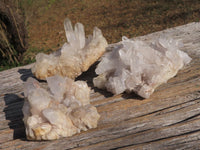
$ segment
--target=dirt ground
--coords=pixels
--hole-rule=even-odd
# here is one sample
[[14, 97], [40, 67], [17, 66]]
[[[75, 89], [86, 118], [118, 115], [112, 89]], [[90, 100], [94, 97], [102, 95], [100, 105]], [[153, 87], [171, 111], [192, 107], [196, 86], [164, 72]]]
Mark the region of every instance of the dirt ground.
[[48, 53], [61, 47], [66, 40], [63, 24], [64, 19], [67, 17], [71, 20], [73, 24], [77, 22], [81, 22], [85, 26], [86, 34], [92, 34], [93, 28], [96, 26], [101, 29], [108, 42], [111, 43], [117, 42], [121, 40], [122, 36], [126, 36], [129, 38], [142, 35], [172, 27], [189, 23], [190, 22], [199, 21], [200, 15], [200, 0], [151, 0], [147, 1], [143, 0], [82, 0], [17, 0], [21, 8], [23, 8], [26, 19], [26, 24], [28, 31], [28, 37], [29, 47], [24, 56], [23, 65], [34, 61], [35, 55], [39, 52], [43, 52]]

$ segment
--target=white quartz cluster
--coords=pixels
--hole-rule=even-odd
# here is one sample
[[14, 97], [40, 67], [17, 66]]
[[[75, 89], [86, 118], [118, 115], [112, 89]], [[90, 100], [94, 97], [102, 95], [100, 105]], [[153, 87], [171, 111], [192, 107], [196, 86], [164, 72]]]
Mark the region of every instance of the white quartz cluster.
[[90, 89], [84, 81], [77, 81], [75, 82], [71, 79], [67, 77], [55, 76], [47, 78], [49, 89], [42, 88], [38, 81], [32, 78], [28, 79], [24, 86], [24, 94], [26, 98], [23, 108], [24, 120], [26, 131], [27, 138], [30, 140], [51, 140], [58, 139], [61, 137], [65, 137], [75, 135], [73, 134], [78, 133], [82, 130], [86, 131], [88, 129], [97, 127], [97, 123], [100, 117], [98, 113], [96, 108], [90, 104]]
[[39, 79], [47, 80], [45, 79], [50, 76], [57, 75], [66, 76], [73, 79], [80, 75], [82, 72], [87, 71], [89, 67], [101, 57], [104, 53], [107, 46], [108, 45], [106, 40], [103, 36], [101, 30], [96, 27], [94, 28], [93, 32], [93, 36], [91, 35], [87, 38], [85, 37], [84, 26], [80, 23], [76, 24], [74, 30], [73, 28], [70, 20], [66, 19], [64, 22], [64, 26], [67, 39], [68, 43], [64, 44], [61, 49], [54, 53], [48, 55], [43, 53], [41, 53], [37, 54], [36, 58], [36, 62], [32, 69], [33, 74]]
[[144, 98], [148, 98], [160, 84], [165, 83], [169, 79], [176, 75], [179, 69], [181, 69], [184, 65], [189, 63], [192, 59], [185, 53], [178, 49], [180, 45], [178, 41], [168, 38], [162, 37], [153, 40], [149, 43], [144, 41], [138, 40], [127, 39], [126, 37], [123, 37], [121, 42], [112, 48], [112, 51], [106, 52], [101, 61], [98, 65], [95, 71], [99, 76], [93, 79], [94, 85], [99, 88], [105, 88], [114, 94], [118, 94], [125, 91], [130, 92], [132, 91]]

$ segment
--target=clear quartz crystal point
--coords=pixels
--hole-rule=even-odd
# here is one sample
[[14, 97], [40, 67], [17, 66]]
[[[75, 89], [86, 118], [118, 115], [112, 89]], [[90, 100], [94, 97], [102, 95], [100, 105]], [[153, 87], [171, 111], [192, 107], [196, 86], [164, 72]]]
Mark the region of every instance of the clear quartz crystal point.
[[57, 76], [47, 77], [48, 89], [42, 88], [37, 80], [30, 78], [25, 82], [24, 87], [25, 102], [23, 108], [24, 119], [23, 119], [26, 129], [27, 139], [32, 140], [53, 140], [58, 139], [62, 137], [68, 137], [80, 132], [82, 130], [86, 131], [91, 128], [96, 128], [100, 116], [97, 111], [96, 107], [92, 106], [90, 103], [90, 89], [84, 81], [78, 81], [74, 82], [71, 78], [65, 77]]
[[96, 27], [94, 28], [93, 35], [88, 36], [86, 39], [85, 35], [84, 26], [80, 23], [76, 23], [74, 29], [72, 26], [71, 21], [67, 18], [64, 22], [64, 27], [66, 35], [67, 41], [62, 47], [60, 50], [49, 55], [41, 53], [37, 54], [36, 58], [36, 62], [32, 68], [32, 71], [35, 76], [39, 79], [47, 80], [45, 79], [48, 77], [56, 75], [65, 76], [66, 76], [73, 79], [80, 75], [82, 72], [87, 71], [89, 67], [101, 57], [104, 53], [107, 46], [108, 45], [106, 40], [103, 36], [101, 30]]
[[113, 47], [112, 50], [105, 53], [97, 67], [95, 71], [99, 76], [93, 79], [94, 85], [99, 88], [106, 89], [114, 94], [118, 94], [125, 91], [130, 92], [132, 91], [144, 98], [147, 98], [154, 92], [155, 88], [164, 83], [169, 79], [173, 77], [177, 74], [178, 70], [191, 61], [191, 58], [184, 52], [179, 49], [180, 42], [173, 39], [167, 38], [163, 36], [149, 43], [144, 41], [138, 40], [134, 40], [123, 37], [121, 42]]

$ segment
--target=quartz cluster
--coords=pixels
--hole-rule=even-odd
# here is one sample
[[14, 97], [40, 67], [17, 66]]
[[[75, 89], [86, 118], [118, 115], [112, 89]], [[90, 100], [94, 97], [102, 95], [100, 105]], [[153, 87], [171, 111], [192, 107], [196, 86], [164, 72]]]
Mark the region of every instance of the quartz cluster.
[[95, 71], [99, 75], [93, 79], [94, 86], [101, 88], [105, 88], [114, 94], [118, 94], [125, 91], [130, 92], [132, 91], [144, 98], [147, 98], [154, 92], [155, 88], [164, 83], [169, 79], [176, 75], [179, 69], [181, 69], [184, 65], [190, 63], [191, 59], [187, 54], [179, 49], [180, 42], [163, 36], [148, 42], [140, 40], [134, 40], [123, 37], [121, 43], [117, 44], [108, 52], [103, 56], [101, 61], [98, 65]]
[[106, 40], [103, 36], [100, 29], [94, 27], [93, 36], [85, 37], [84, 27], [81, 23], [77, 23], [73, 29], [70, 19], [67, 19], [63, 22], [68, 43], [64, 44], [61, 49], [49, 55], [40, 53], [36, 56], [36, 62], [32, 68], [33, 74], [39, 79], [47, 80], [48, 88], [44, 88], [38, 81], [30, 77], [24, 85], [24, 90], [25, 102], [23, 107], [24, 121], [26, 128], [27, 139], [32, 140], [52, 140], [74, 135], [82, 130], [86, 131], [87, 129], [97, 127], [97, 124], [100, 117], [95, 107], [90, 104], [90, 89], [84, 81], [74, 81], [75, 78], [85, 71], [103, 55], [100, 62], [95, 70], [98, 76], [93, 79], [94, 86], [99, 88], [106, 89], [114, 94], [119, 94], [125, 91], [128, 92], [134, 92], [142, 97], [147, 98], [152, 94], [157, 87], [177, 74], [178, 70], [191, 61], [191, 58], [184, 52], [179, 49], [179, 42], [170, 38], [162, 37], [148, 42], [136, 39], [134, 40], [123, 37], [121, 42], [115, 45], [104, 54], [105, 50], [108, 45]]
[[36, 62], [32, 69], [33, 74], [39, 79], [46, 80], [47, 77], [53, 76], [55, 75], [66, 76], [73, 79], [80, 75], [82, 72], [87, 71], [89, 67], [101, 57], [104, 53], [107, 46], [108, 45], [106, 40], [103, 36], [101, 30], [96, 27], [94, 28], [93, 33], [93, 37], [92, 35], [88, 36], [88, 38], [85, 37], [84, 26], [80, 23], [76, 24], [74, 30], [73, 28], [70, 20], [69, 19], [65, 19], [64, 24], [65, 31], [68, 43], [64, 44], [61, 49], [49, 55], [42, 53], [37, 54], [36, 58]]
[[90, 105], [90, 89], [84, 81], [78, 81], [74, 82], [71, 78], [66, 77], [57, 76], [57, 75], [55, 76], [47, 78], [48, 88], [46, 89], [41, 86], [38, 81], [33, 78], [29, 78], [26, 83], [25, 81], [24, 90], [25, 102], [23, 107], [24, 121], [26, 127], [26, 131], [27, 139], [32, 140], [51, 140], [58, 139], [61, 137], [65, 137], [75, 135], [73, 134], [78, 133], [82, 130], [86, 131], [88, 129], [97, 127], [97, 123], [100, 117], [95, 106]]

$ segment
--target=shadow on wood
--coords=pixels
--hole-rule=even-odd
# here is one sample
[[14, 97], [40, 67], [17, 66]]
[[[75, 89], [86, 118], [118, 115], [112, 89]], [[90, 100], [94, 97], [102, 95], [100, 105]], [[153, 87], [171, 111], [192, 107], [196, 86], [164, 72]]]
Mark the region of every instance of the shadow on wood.
[[124, 92], [122, 95], [122, 96], [124, 99], [128, 99], [141, 100], [145, 100], [145, 99], [134, 93], [133, 92], [129, 93]]
[[11, 121], [8, 123], [9, 127], [9, 128], [14, 130], [13, 137], [13, 139], [21, 139], [25, 140], [26, 137], [25, 132], [25, 128], [22, 118], [23, 120], [23, 115], [22, 108], [24, 103], [24, 99], [19, 97], [18, 95], [14, 94], [5, 94], [4, 99], [6, 106], [3, 111], [5, 114], [6, 120], [7, 120]]
[[87, 71], [82, 73], [81, 75], [76, 78], [76, 81], [81, 80], [87, 82], [88, 86], [93, 90], [95, 91], [93, 92], [97, 92], [105, 96], [105, 97], [109, 97], [113, 96], [113, 94], [105, 90], [97, 89], [99, 88], [94, 87], [93, 80], [96, 76], [97, 78], [97, 74], [95, 72], [96, 66], [97, 66], [99, 62], [97, 62], [93, 64]]
[[23, 81], [25, 81], [30, 77], [34, 77], [34, 76], [31, 71], [31, 69], [19, 69], [18, 71], [21, 75], [20, 79]]

